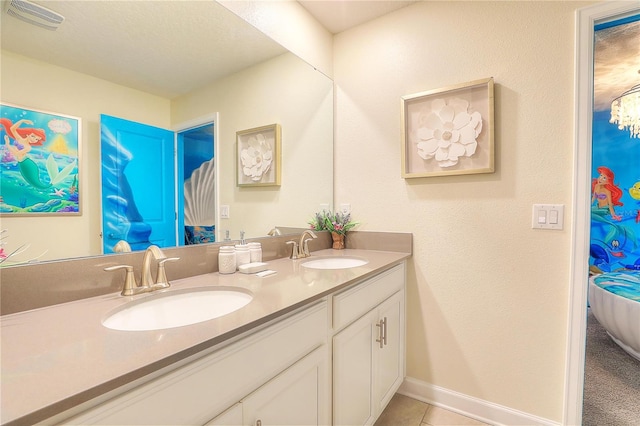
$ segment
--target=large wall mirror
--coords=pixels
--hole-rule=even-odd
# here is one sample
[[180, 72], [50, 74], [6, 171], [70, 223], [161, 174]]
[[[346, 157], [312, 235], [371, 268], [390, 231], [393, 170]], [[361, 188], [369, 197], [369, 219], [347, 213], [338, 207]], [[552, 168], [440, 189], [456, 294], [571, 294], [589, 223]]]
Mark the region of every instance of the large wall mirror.
[[[273, 227], [306, 227], [307, 220], [323, 205], [331, 205], [333, 196], [333, 82], [320, 72], [214, 1], [33, 1], [65, 17], [56, 29], [47, 29], [7, 14], [8, 0], [2, 0], [1, 30], [2, 44], [1, 68], [2, 102], [30, 109], [78, 117], [82, 123], [79, 164], [79, 187], [81, 214], [74, 216], [46, 215], [29, 216], [3, 215], [0, 219], [5, 253], [24, 247], [25, 251], [15, 260], [50, 260], [103, 254], [102, 231], [100, 122], [102, 114], [179, 132], [213, 122], [217, 201], [215, 225], [219, 236], [237, 240], [243, 230], [246, 238], [266, 236]], [[236, 134], [243, 131], [278, 124], [281, 130], [281, 180], [279, 186], [238, 186]], [[225, 206], [228, 217], [220, 218], [219, 206]], [[7, 150], [3, 139], [1, 150]]]

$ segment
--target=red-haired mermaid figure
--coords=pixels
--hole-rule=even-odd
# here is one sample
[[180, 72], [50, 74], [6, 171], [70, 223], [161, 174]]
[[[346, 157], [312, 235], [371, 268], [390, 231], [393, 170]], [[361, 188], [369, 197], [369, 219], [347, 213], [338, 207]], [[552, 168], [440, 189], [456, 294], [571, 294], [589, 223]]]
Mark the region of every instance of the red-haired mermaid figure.
[[[9, 151], [18, 161], [19, 169], [25, 181], [34, 187], [43, 190], [49, 188], [63, 180], [71, 171], [74, 165], [68, 166], [61, 173], [57, 173], [58, 168], [52, 156], [47, 161], [47, 168], [51, 179], [51, 183], [44, 183], [40, 180], [40, 176], [38, 165], [31, 159], [27, 155], [31, 150], [33, 146], [39, 146], [43, 144], [46, 139], [46, 135], [43, 129], [33, 128], [20, 128], [22, 124], [34, 125], [32, 121], [26, 119], [22, 119], [14, 123], [10, 120], [6, 118], [0, 118], [0, 124], [4, 129], [7, 134], [5, 136], [5, 145]], [[20, 147], [11, 144], [10, 139], [11, 138], [18, 142], [22, 146]], [[51, 170], [55, 170], [55, 176], [51, 176]]]
[[[0, 123], [7, 134], [5, 137], [5, 144], [11, 153], [19, 162], [23, 161], [26, 156], [31, 150], [31, 146], [41, 146], [46, 139], [46, 135], [43, 129], [31, 128], [19, 128], [23, 123], [33, 125], [32, 121], [24, 119], [20, 120], [13, 124], [10, 119], [0, 118]], [[23, 148], [19, 148], [10, 144], [9, 137], [19, 142]]]
[[592, 184], [592, 203], [597, 200], [597, 209], [601, 215], [608, 212], [615, 221], [620, 221], [621, 217], [615, 213], [614, 206], [621, 206], [624, 204], [619, 201], [623, 193], [621, 189], [614, 183], [614, 173], [607, 167], [602, 166], [597, 168], [599, 174], [598, 178], [593, 179]]

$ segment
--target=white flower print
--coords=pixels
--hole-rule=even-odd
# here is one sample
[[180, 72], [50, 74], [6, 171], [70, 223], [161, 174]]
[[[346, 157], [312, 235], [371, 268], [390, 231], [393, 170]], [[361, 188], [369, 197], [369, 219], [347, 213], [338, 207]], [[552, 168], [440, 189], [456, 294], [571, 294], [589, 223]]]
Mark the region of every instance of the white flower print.
[[252, 181], [257, 182], [261, 180], [266, 173], [270, 170], [273, 159], [273, 150], [270, 143], [266, 139], [263, 134], [260, 133], [248, 139], [248, 147], [241, 150], [241, 158], [242, 168], [244, 175], [250, 177]]
[[418, 156], [426, 160], [434, 158], [440, 167], [450, 167], [458, 164], [459, 158], [473, 156], [477, 147], [477, 138], [482, 129], [482, 118], [480, 113], [476, 111], [469, 114], [469, 102], [455, 97], [447, 102], [442, 99], [436, 99], [431, 104], [431, 109], [419, 114], [419, 126], [416, 132]]

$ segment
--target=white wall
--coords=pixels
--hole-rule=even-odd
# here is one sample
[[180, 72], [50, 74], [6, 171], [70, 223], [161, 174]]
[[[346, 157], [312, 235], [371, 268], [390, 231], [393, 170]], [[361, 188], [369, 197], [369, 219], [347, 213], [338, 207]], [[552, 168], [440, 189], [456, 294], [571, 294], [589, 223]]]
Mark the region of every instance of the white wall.
[[32, 245], [19, 259], [25, 259], [30, 255], [38, 255], [48, 249], [42, 260], [101, 254], [102, 250], [100, 235], [101, 231], [101, 208], [99, 144], [99, 126], [100, 114], [106, 114], [165, 128], [170, 126], [170, 100], [131, 89], [89, 76], [17, 55], [2, 50], [1, 77], [2, 101], [24, 107], [79, 117], [82, 119], [82, 133], [80, 167], [80, 187], [82, 215], [62, 217], [2, 217], [0, 228], [9, 230], [5, 248], [8, 253], [26, 242]]
[[[336, 85], [335, 204], [351, 202], [354, 219], [362, 222], [361, 230], [407, 231], [414, 233], [414, 253], [408, 272], [408, 375], [430, 386], [439, 387], [551, 421], [561, 422], [565, 367], [571, 236], [570, 232], [573, 131], [574, 12], [588, 2], [420, 2], [334, 37], [334, 77]], [[402, 180], [400, 173], [400, 96], [493, 76], [495, 80], [495, 112], [496, 174]], [[565, 228], [561, 231], [531, 230], [531, 210], [534, 203], [565, 204]]]

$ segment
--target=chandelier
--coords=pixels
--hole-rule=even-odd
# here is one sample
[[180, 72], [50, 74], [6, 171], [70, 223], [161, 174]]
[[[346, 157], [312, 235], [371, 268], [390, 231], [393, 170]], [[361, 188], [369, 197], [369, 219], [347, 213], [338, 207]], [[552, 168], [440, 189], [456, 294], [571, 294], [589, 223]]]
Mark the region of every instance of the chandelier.
[[629, 130], [631, 138], [640, 138], [640, 84], [635, 86], [625, 92], [617, 98], [611, 103], [611, 114], [610, 123], [617, 124], [619, 130]]

